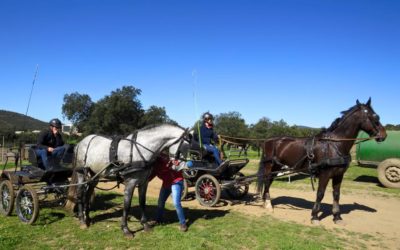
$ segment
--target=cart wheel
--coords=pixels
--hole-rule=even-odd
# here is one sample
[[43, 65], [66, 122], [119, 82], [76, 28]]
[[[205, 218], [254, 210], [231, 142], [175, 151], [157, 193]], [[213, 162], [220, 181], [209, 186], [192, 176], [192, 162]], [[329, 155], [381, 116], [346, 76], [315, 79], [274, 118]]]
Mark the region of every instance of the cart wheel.
[[9, 180], [5, 180], [0, 183], [0, 213], [4, 215], [4, 216], [8, 216], [12, 213], [14, 205], [14, 201], [15, 197], [14, 190], [12, 184]]
[[38, 198], [36, 192], [32, 187], [28, 186], [22, 186], [18, 192], [17, 194], [16, 201], [16, 212], [18, 216], [21, 221], [27, 224], [33, 224], [36, 220], [39, 214], [39, 203]]
[[200, 204], [204, 206], [211, 207], [215, 205], [219, 200], [221, 195], [221, 188], [218, 181], [217, 180], [214, 176], [207, 174], [203, 174], [205, 175], [200, 176], [196, 183], [195, 188], [196, 198], [199, 202]]
[[400, 188], [400, 159], [392, 158], [385, 160], [379, 164], [377, 169], [378, 173], [378, 178], [382, 185], [386, 187], [393, 188]]
[[181, 201], [183, 201], [187, 199], [188, 193], [188, 183], [186, 179], [184, 179], [183, 182], [183, 187], [181, 195]]
[[192, 178], [196, 177], [196, 176], [198, 172], [196, 169], [186, 169], [188, 170], [183, 170], [182, 173], [185, 179], [186, 178]]
[[[226, 190], [228, 195], [233, 199], [239, 199], [245, 196], [248, 192], [249, 188], [249, 184], [247, 183], [245, 184], [238, 184], [234, 185], [229, 189]], [[234, 175], [233, 176], [233, 180], [235, 180], [241, 177], [244, 177], [244, 174], [240, 172], [238, 172]]]

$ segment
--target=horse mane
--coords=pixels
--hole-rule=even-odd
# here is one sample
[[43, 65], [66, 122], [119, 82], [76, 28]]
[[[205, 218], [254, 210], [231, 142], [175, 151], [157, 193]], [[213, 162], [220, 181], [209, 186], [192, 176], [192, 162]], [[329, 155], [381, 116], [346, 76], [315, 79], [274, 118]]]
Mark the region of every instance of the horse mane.
[[138, 129], [137, 131], [149, 130], [157, 127], [168, 126], [181, 128], [181, 129], [185, 130], [184, 128], [179, 125], [177, 125], [170, 123], [159, 123], [157, 124], [153, 124], [147, 125], [142, 128]]
[[330, 132], [333, 132], [339, 125], [347, 116], [347, 115], [351, 113], [357, 108], [361, 105], [357, 104], [356, 105], [351, 107], [347, 110], [341, 112], [342, 116], [338, 118], [335, 119], [332, 123], [329, 128], [322, 128], [320, 132], [316, 135], [318, 137]]

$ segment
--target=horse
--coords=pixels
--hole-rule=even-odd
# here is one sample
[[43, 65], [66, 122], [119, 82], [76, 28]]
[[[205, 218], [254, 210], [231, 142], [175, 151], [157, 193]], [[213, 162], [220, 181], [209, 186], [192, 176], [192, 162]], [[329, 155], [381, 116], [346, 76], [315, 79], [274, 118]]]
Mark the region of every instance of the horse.
[[330, 179], [332, 179], [333, 195], [333, 202], [332, 207], [333, 221], [338, 224], [344, 224], [340, 212], [339, 200], [340, 196], [340, 189], [344, 174], [348, 168], [351, 161], [350, 151], [360, 130], [367, 132], [369, 136], [379, 142], [385, 140], [387, 135], [385, 129], [380, 122], [379, 117], [371, 107], [371, 97], [366, 104], [362, 104], [357, 100], [356, 105], [342, 112], [342, 117], [336, 119], [328, 129], [324, 129], [318, 134], [313, 137], [308, 138], [290, 137], [274, 137], [266, 140], [262, 145], [263, 149], [258, 171], [257, 189], [261, 196], [263, 201], [263, 207], [273, 212], [269, 189], [275, 176], [283, 171], [298, 172], [308, 172], [319, 179], [316, 200], [312, 209], [311, 216], [311, 222], [314, 224], [319, 224], [318, 214], [320, 211], [320, 205], [325, 193], [326, 187]]
[[125, 236], [129, 238], [133, 238], [133, 232], [130, 231], [127, 224], [128, 214], [131, 205], [133, 193], [136, 186], [138, 186], [139, 192], [139, 204], [141, 212], [141, 218], [140, 222], [143, 226], [145, 232], [150, 230], [145, 210], [148, 179], [152, 170], [152, 166], [158, 156], [164, 149], [169, 148], [169, 152], [171, 159], [175, 165], [180, 165], [184, 164], [180, 157], [188, 152], [190, 141], [187, 130], [179, 126], [168, 124], [161, 124], [163, 125], [150, 126], [143, 128], [124, 138], [116, 140], [98, 135], [89, 135], [79, 142], [75, 148], [75, 166], [73, 176], [71, 183], [75, 188], [70, 188], [69, 197], [75, 195], [78, 211], [78, 217], [80, 222], [81, 228], [87, 228], [90, 224], [90, 219], [89, 215], [90, 207], [90, 199], [97, 184], [100, 178], [115, 180], [119, 183], [123, 182], [125, 186], [123, 212], [121, 220], [121, 228]]
[[247, 155], [248, 148], [250, 147], [251, 140], [243, 138], [239, 138], [231, 137], [223, 135], [220, 135], [221, 147], [221, 151], [223, 154], [224, 158], [228, 158], [227, 157], [225, 153], [225, 145], [229, 145], [228, 146], [229, 151], [232, 147], [237, 148], [237, 156], [240, 158], [243, 152], [244, 157], [247, 157], [248, 153]]

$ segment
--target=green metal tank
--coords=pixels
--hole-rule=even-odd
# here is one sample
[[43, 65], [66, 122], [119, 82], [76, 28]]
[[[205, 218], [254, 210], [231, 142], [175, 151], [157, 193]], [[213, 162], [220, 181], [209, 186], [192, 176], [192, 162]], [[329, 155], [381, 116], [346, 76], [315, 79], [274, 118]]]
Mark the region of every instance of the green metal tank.
[[[377, 166], [378, 178], [382, 185], [393, 188], [400, 188], [400, 131], [386, 131], [387, 137], [385, 141], [379, 143], [374, 140], [370, 140], [358, 143], [356, 147], [356, 158], [359, 165], [373, 165]], [[368, 138], [369, 136], [365, 132], [361, 132], [358, 136], [358, 138]]]
[[[371, 164], [378, 164], [384, 160], [390, 158], [400, 158], [400, 131], [387, 131], [387, 137], [385, 141], [379, 143], [374, 140], [370, 140], [363, 142], [357, 144], [356, 149], [356, 156], [358, 162], [366, 164], [370, 163]], [[368, 138], [369, 136], [366, 132], [361, 132], [357, 138]]]

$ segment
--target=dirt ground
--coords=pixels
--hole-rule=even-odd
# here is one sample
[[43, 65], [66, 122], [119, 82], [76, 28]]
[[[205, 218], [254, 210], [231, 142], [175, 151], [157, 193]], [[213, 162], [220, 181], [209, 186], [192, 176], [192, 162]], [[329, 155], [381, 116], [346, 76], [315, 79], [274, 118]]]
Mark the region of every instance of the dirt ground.
[[[337, 228], [359, 233], [369, 234], [381, 239], [388, 249], [400, 249], [400, 200], [397, 198], [379, 197], [370, 195], [366, 192], [358, 191], [354, 194], [342, 194], [340, 200], [342, 216], [345, 223], [344, 225], [337, 225], [333, 223], [331, 211], [332, 197], [331, 192], [327, 191], [324, 198], [322, 205], [321, 221], [319, 226], [329, 229]], [[293, 190], [274, 188], [272, 184], [271, 190], [272, 202], [274, 206], [274, 212], [269, 212], [262, 207], [262, 203], [254, 192], [254, 188], [250, 187], [250, 193], [242, 200], [231, 200], [223, 193], [220, 201], [217, 206], [209, 209], [220, 209], [239, 212], [253, 216], [262, 216], [268, 214], [283, 221], [290, 221], [310, 226], [311, 211], [315, 198], [315, 194], [312, 190], [304, 191]], [[161, 184], [158, 179], [154, 179], [150, 184], [148, 190], [148, 196], [157, 198]], [[193, 193], [191, 193], [188, 200], [182, 203], [183, 207], [207, 209], [201, 206], [195, 198]], [[123, 192], [123, 186], [120, 187], [119, 192]], [[194, 191], [192, 187], [189, 191]], [[167, 202], [172, 202], [170, 198]]]

